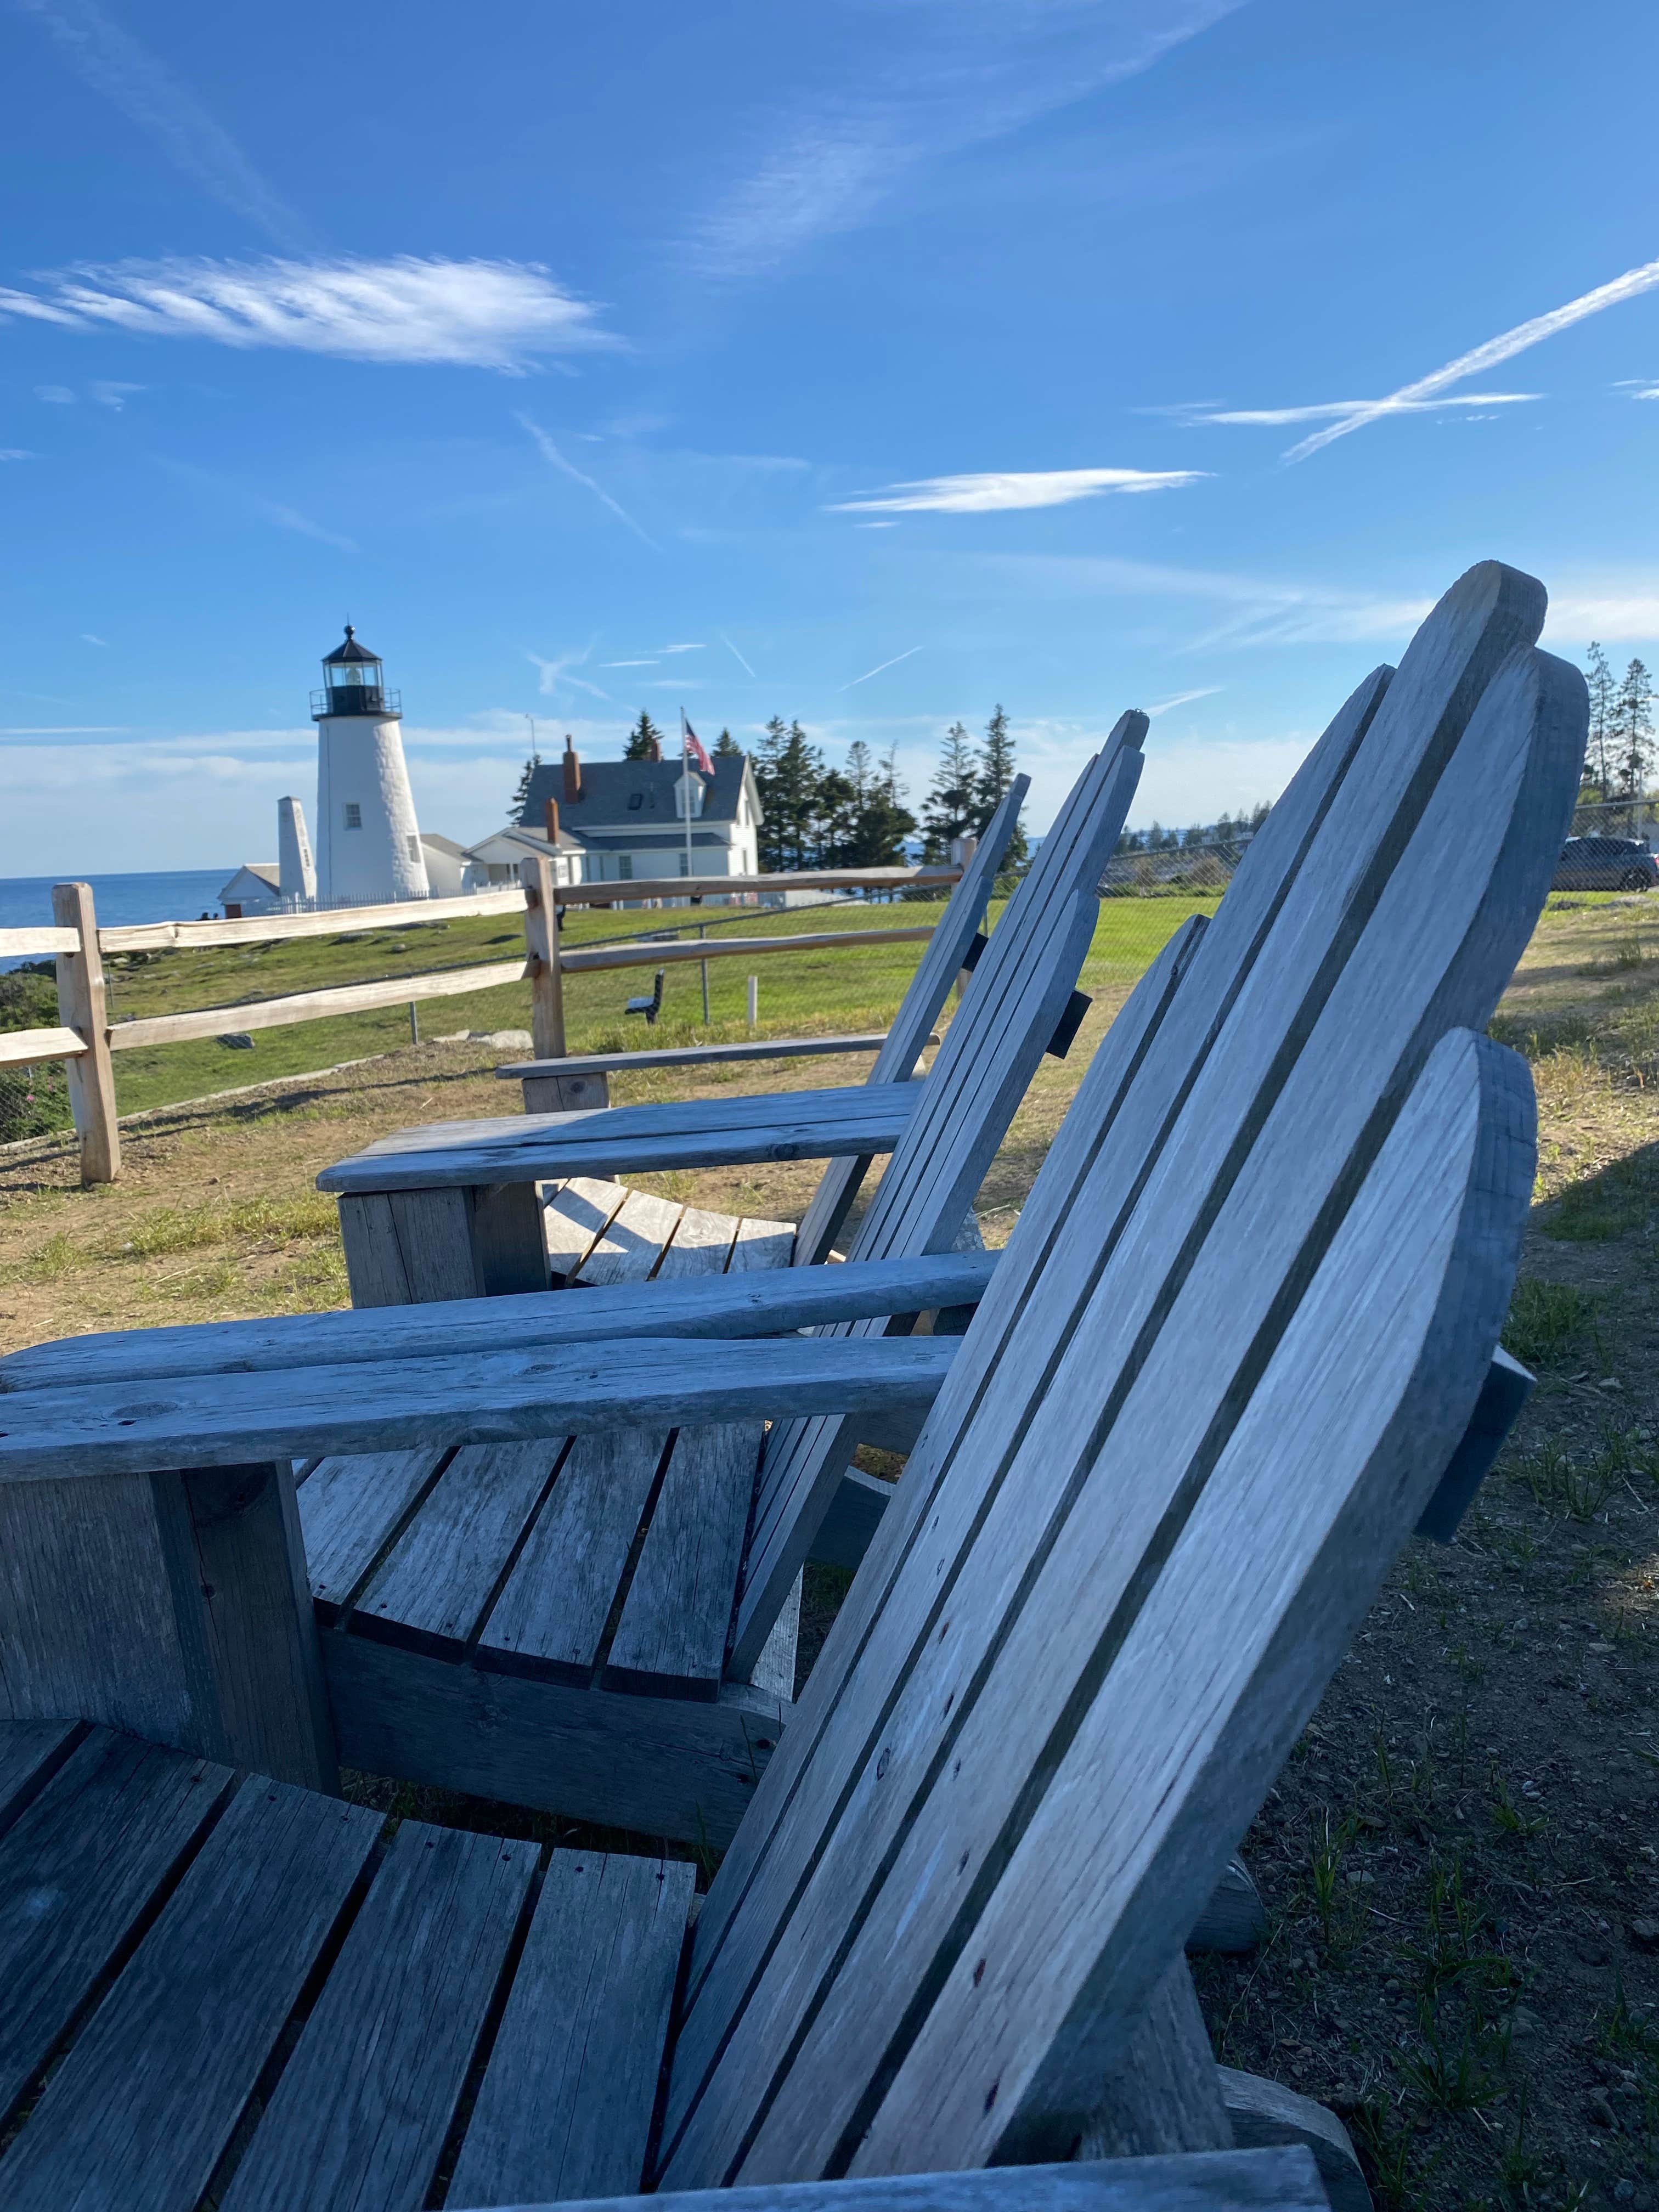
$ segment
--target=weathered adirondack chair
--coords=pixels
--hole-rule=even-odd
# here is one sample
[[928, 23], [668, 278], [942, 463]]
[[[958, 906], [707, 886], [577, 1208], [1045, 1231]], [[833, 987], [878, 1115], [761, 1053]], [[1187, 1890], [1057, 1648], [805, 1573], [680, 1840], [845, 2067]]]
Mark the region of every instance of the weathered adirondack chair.
[[[1213, 2065], [1180, 1954], [1183, 1938], [1472, 1420], [1506, 1308], [1534, 1175], [1531, 1089], [1523, 1062], [1479, 1035], [1541, 907], [1577, 788], [1587, 713], [1578, 672], [1534, 651], [1542, 590], [1489, 563], [1443, 599], [1401, 663], [1360, 687], [1275, 811], [1164, 1011], [1127, 1052], [1098, 1052], [932, 1409], [908, 1470], [680, 1955], [690, 1870], [403, 1825], [384, 1850], [375, 1815], [94, 1733], [27, 1726], [0, 1734], [0, 1802], [38, 1791], [0, 1840], [8, 1984], [25, 1996], [0, 2028], [5, 2106], [28, 2114], [0, 2166], [8, 2212], [70, 2204], [272, 2206], [526, 2205], [654, 2185], [669, 2192], [753, 2184], [793, 2208], [956, 2203], [953, 2183], [894, 2192], [881, 2176], [1124, 2154], [1097, 2175], [1023, 2174], [1022, 2204], [1115, 2186], [1115, 2205], [1318, 2203], [1305, 2160], [1242, 2160], [1229, 2140], [1310, 2140], [1343, 2203], [1364, 2201], [1334, 2120]], [[290, 1512], [234, 1510], [236, 1480], [125, 1472], [223, 1461], [203, 1415], [264, 1382], [258, 1373], [183, 1385], [21, 1389], [0, 1400], [0, 1468], [13, 1590], [0, 1655], [15, 1711], [94, 1684], [95, 1650], [148, 1628], [150, 1659], [219, 1726], [246, 1713], [283, 1638], [298, 1652], [310, 1624]], [[657, 1419], [719, 1388], [748, 1413], [772, 1395], [892, 1380], [937, 1346], [825, 1338], [700, 1345], [695, 1379], [653, 1370], [638, 1410]], [[74, 1591], [92, 1619], [76, 1679], [50, 1683], [50, 1607]], [[118, 1536], [136, 1528], [134, 1483], [148, 1498], [157, 1572], [141, 1613]], [[545, 1366], [542, 1419], [568, 1426], [583, 1370]], [[293, 1389], [345, 1422], [339, 1370]], [[849, 2180], [874, 2193], [797, 2195], [798, 2185]], [[1129, 2155], [1212, 2153], [1137, 2171]], [[249, 1491], [281, 1501], [282, 1462]]]
[[[670, 1275], [818, 1262], [826, 1258], [876, 1153], [890, 1150], [918, 1103], [915, 1072], [953, 982], [974, 955], [989, 897], [1030, 781], [1018, 776], [987, 825], [974, 857], [952, 892], [864, 1085], [751, 1098], [690, 1102], [597, 1113], [563, 1110], [556, 1077], [527, 1077], [524, 1097], [530, 1119], [480, 1119], [398, 1133], [319, 1178], [320, 1187], [337, 1191], [354, 1305], [367, 1306], [544, 1289], [550, 1279], [586, 1285], [643, 1279], [665, 1264]], [[800, 1229], [679, 1207], [614, 1182], [597, 1183], [582, 1170], [705, 1165], [819, 1153], [830, 1162]], [[505, 1143], [512, 1153], [528, 1148], [529, 1163], [478, 1170], [474, 1154]], [[403, 1156], [416, 1149], [437, 1154], [425, 1182], [410, 1182]], [[1048, 902], [1035, 894], [1024, 902], [1014, 928], [1042, 927]], [[1139, 750], [1120, 770], [1125, 812], [1139, 772]], [[597, 1130], [601, 1146], [572, 1141]]]
[[[612, 1433], [460, 1449], [436, 1431], [357, 1456], [333, 1453], [306, 1476], [297, 1501], [320, 1620], [337, 1729], [348, 1763], [655, 1833], [724, 1843], [741, 1814], [793, 1697], [799, 1571], [843, 1490], [847, 1500], [831, 1555], [855, 1560], [885, 1499], [886, 1486], [848, 1473], [860, 1433], [913, 1439], [923, 1406], [895, 1425], [892, 1407], [868, 1406], [816, 1443], [817, 1481], [773, 1498], [758, 1472], [764, 1433], [758, 1419], [690, 1430], [621, 1425]], [[926, 1083], [863, 1086], [841, 1097], [903, 1092], [907, 1117], [877, 1197], [850, 1248], [854, 1261], [947, 1253], [1070, 997], [1092, 933], [1100, 878], [1138, 779], [1144, 717], [1130, 715], [1080, 780], [988, 943]], [[908, 1070], [971, 940], [1024, 789], [1005, 799], [928, 950], [929, 973], [893, 1028], [890, 1066]], [[787, 1261], [792, 1231], [764, 1233], [635, 1195], [678, 1224], [671, 1249], [653, 1248], [658, 1287]], [[827, 1245], [868, 1159], [836, 1156], [796, 1246]], [[612, 1227], [580, 1271], [585, 1283], [627, 1281], [651, 1262]], [[741, 1636], [732, 1637], [744, 1555], [765, 1493], [766, 1578], [744, 1592]], [[542, 1176], [538, 1122], [513, 1118], [514, 1158], [490, 1175]], [[611, 1377], [628, 1420], [637, 1354], [619, 1346]], [[413, 1194], [416, 1202], [465, 1200], [453, 1188]], [[615, 1111], [590, 1117], [608, 1128], [628, 1117]]]

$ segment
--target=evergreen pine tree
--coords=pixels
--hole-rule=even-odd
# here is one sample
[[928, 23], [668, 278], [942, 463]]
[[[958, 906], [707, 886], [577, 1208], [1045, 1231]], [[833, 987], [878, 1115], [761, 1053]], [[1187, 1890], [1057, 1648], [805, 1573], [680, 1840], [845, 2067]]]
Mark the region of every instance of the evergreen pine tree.
[[531, 787], [535, 773], [540, 765], [539, 756], [533, 753], [525, 763], [509, 805], [509, 821], [519, 822], [523, 818], [524, 811], [530, 802]]
[[[980, 750], [977, 782], [977, 802], [982, 827], [1011, 787], [1016, 771], [1014, 743], [1010, 732], [1008, 716], [999, 702], [988, 722], [985, 737]], [[999, 879], [1022, 876], [1030, 862], [1029, 848], [1023, 826], [1017, 821], [1005, 853]]]
[[629, 732], [623, 757], [626, 760], [653, 760], [660, 757], [662, 733], [652, 721], [647, 711], [642, 710], [638, 720]]
[[980, 827], [978, 768], [971, 737], [959, 720], [950, 726], [941, 741], [940, 761], [924, 804], [921, 818], [925, 860], [936, 864], [948, 862], [952, 841]]
[[812, 865], [816, 852], [823, 761], [798, 721], [787, 726], [776, 715], [768, 724], [755, 760], [756, 779], [763, 816], [758, 840], [762, 871], [799, 871]]
[[1612, 763], [1620, 798], [1639, 800], [1645, 796], [1648, 776], [1654, 758], [1653, 683], [1642, 660], [1633, 658], [1619, 688], [1615, 708], [1616, 751]]
[[712, 750], [714, 756], [730, 756], [741, 754], [743, 749], [732, 736], [729, 728], [723, 727]]
[[1584, 783], [1595, 786], [1597, 796], [1604, 800], [1611, 796], [1613, 783], [1613, 741], [1619, 693], [1604, 652], [1598, 642], [1591, 641], [1587, 656], [1586, 678], [1589, 705], [1589, 734], [1583, 772]]

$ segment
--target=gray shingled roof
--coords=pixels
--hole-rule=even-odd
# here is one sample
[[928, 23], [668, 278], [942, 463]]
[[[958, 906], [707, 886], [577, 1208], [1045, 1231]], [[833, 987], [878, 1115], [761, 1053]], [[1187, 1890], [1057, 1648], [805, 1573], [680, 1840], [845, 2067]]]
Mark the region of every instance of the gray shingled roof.
[[[548, 799], [560, 802], [562, 823], [579, 835], [591, 825], [658, 827], [676, 824], [675, 787], [682, 771], [681, 761], [582, 761], [583, 796], [580, 803], [566, 805], [562, 759], [542, 762], [534, 773], [518, 821], [525, 826], [541, 824]], [[714, 756], [714, 775], [708, 787], [701, 822], [734, 821], [749, 762], [746, 754]], [[760, 811], [751, 784], [751, 796], [757, 817]]]

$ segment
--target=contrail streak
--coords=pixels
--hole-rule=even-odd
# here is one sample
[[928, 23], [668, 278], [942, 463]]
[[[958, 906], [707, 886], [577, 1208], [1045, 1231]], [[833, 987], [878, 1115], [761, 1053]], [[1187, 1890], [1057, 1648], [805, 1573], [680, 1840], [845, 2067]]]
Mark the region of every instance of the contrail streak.
[[918, 647], [911, 648], [872, 669], [848, 684], [839, 687], [842, 692], [852, 689], [905, 659], [924, 648]]
[[1285, 460], [1299, 461], [1344, 435], [1411, 403], [1434, 397], [1471, 375], [1494, 368], [1574, 324], [1659, 286], [1658, 258], [1634, 269], [1567, 303], [1513, 328], [1457, 358], [1431, 374], [1406, 386], [1381, 400], [1363, 404], [1344, 418], [1316, 432], [1286, 451]]
[[722, 642], [726, 643], [751, 680], [757, 681], [753, 669], [730, 639], [724, 633], [720, 634]]
[[520, 411], [515, 418], [533, 439], [545, 460], [589, 489], [653, 550], [657, 550], [654, 543], [626, 510], [592, 478], [578, 469], [564, 457], [550, 436], [526, 414]]

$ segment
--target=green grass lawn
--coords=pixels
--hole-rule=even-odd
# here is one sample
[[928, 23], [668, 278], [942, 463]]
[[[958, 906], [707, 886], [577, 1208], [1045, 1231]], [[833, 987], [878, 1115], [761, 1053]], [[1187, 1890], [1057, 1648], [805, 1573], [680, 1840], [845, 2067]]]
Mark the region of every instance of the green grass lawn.
[[[746, 977], [758, 976], [760, 1034], [820, 1034], [880, 1030], [889, 1024], [924, 948], [921, 942], [837, 950], [718, 959], [708, 963], [709, 1014], [705, 1022], [698, 964], [669, 966], [662, 1013], [653, 1030], [623, 1012], [626, 998], [651, 989], [650, 967], [568, 975], [565, 987], [568, 1046], [574, 1053], [736, 1039], [747, 1036]], [[513, 959], [523, 947], [522, 931], [507, 916], [492, 916], [270, 944], [112, 957], [107, 964], [111, 1022], [206, 1007], [227, 1008], [226, 1032], [236, 1031], [236, 1006], [292, 994]], [[231, 1048], [210, 1039], [115, 1054], [118, 1104], [123, 1114], [191, 1099], [269, 1078], [306, 1073], [397, 1048], [410, 1040], [407, 1006], [253, 1030], [253, 1050]], [[1188, 914], [1213, 911], [1214, 898], [1115, 898], [1103, 902], [1081, 983], [1091, 994], [1128, 988]], [[721, 908], [705, 912], [714, 940], [931, 926], [943, 908], [936, 901], [750, 912], [733, 922]], [[530, 987], [517, 982], [473, 994], [419, 1002], [422, 1036], [530, 1027]], [[684, 908], [661, 913], [572, 909], [563, 928], [567, 949], [683, 925]]]

